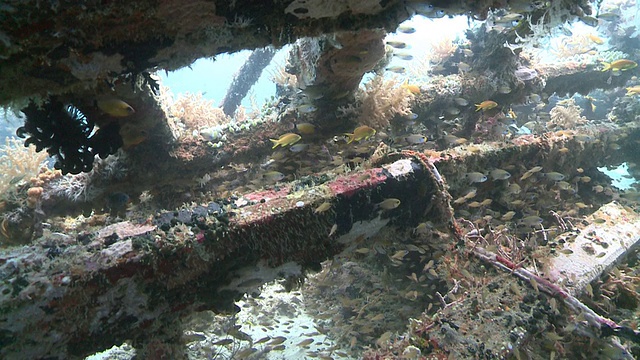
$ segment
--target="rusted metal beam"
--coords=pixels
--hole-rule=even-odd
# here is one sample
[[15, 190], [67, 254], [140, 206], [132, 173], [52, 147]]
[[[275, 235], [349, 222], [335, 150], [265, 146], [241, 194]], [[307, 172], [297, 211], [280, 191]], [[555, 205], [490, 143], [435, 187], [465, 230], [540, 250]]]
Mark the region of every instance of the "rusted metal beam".
[[[310, 184], [300, 181], [272, 186], [265, 190], [226, 200], [226, 205], [213, 203], [160, 214], [150, 219], [134, 219], [108, 227], [97, 233], [81, 232], [74, 236], [48, 231], [32, 245], [3, 251], [0, 256], [1, 292], [0, 315], [0, 355], [8, 358], [26, 350], [30, 358], [53, 356], [72, 358], [80, 357], [130, 339], [134, 346], [153, 351], [155, 343], [175, 344], [172, 351], [180, 352], [179, 320], [182, 315], [198, 310], [233, 311], [233, 302], [249, 287], [271, 280], [273, 275], [251, 274], [241, 281], [233, 276], [235, 270], [258, 264], [265, 268], [306, 269], [340, 252], [345, 245], [335, 238], [347, 239], [353, 227], [386, 226], [412, 227], [427, 219], [448, 220], [442, 202], [444, 188], [435, 182], [434, 172], [428, 169], [434, 162], [454, 193], [466, 185], [461, 179], [465, 172], [508, 163], [568, 166], [594, 165], [592, 159], [606, 157], [608, 136], [627, 130], [612, 126], [573, 134], [551, 134], [541, 137], [526, 137], [514, 142], [486, 145], [478, 150], [467, 147], [454, 149], [427, 157], [416, 152], [405, 151], [399, 154], [374, 154], [374, 167], [334, 178], [316, 176]], [[402, 205], [395, 209], [385, 210], [377, 206], [386, 198], [398, 198]], [[318, 212], [314, 210], [325, 201], [331, 203], [330, 211]], [[561, 156], [555, 149], [569, 147], [575, 150]], [[587, 134], [591, 137], [589, 142], [579, 141]]]
[[[471, 240], [466, 249], [472, 255], [465, 269], [453, 268], [466, 274], [464, 279], [451, 278], [451, 282], [466, 281], [477, 285], [477, 292], [458, 293], [459, 300], [449, 299], [432, 319], [425, 319], [413, 329], [432, 345], [435, 353], [464, 358], [478, 355], [503, 357], [524, 354], [517, 349], [540, 332], [550, 332], [549, 339], [553, 339], [555, 332], [547, 327], [560, 316], [569, 322], [581, 314], [587, 317], [585, 325], [576, 320], [575, 334], [594, 339], [611, 335], [619, 331], [625, 338], [637, 341], [637, 334], [629, 328], [625, 328], [598, 314], [577, 299], [584, 292], [587, 285], [601, 276], [637, 246], [640, 218], [631, 210], [614, 202], [605, 205], [587, 217], [570, 220], [574, 222], [589, 221], [589, 225], [566, 229], [560, 236], [544, 235], [549, 243], [558, 244], [556, 249], [538, 260], [543, 266], [525, 269], [511, 260], [475, 247], [479, 244]], [[470, 145], [475, 155], [468, 152], [469, 147], [460, 147], [441, 155], [445, 159], [438, 162], [440, 170], [448, 179], [452, 193], [458, 193], [469, 186], [463, 175], [467, 172], [516, 164], [521, 171], [538, 165], [547, 171], [569, 172], [584, 167], [584, 171], [608, 164], [619, 164], [623, 152], [611, 153], [609, 144], [616, 134], [630, 132], [635, 134], [638, 130], [609, 126], [569, 132], [565, 131], [537, 136], [520, 137], [514, 141], [515, 145], [507, 145], [500, 148], [483, 145]], [[614, 338], [607, 346], [620, 358], [632, 358]], [[505, 271], [504, 275], [491, 269], [481, 274], [477, 272], [478, 265], [476, 257]], [[485, 197], [499, 199], [493, 184], [483, 186], [476, 183]], [[465, 235], [473, 238], [482, 238], [478, 228]], [[498, 302], [484, 300], [495, 296], [500, 293]], [[559, 310], [564, 302], [568, 313]], [[562, 226], [567, 226], [562, 218], [557, 216]], [[515, 276], [524, 279], [525, 283], [516, 281]], [[547, 293], [550, 297], [540, 296], [541, 292]], [[538, 230], [547, 233], [544, 228]]]
[[[232, 210], [224, 210], [216, 203], [162, 214], [151, 220], [141, 223], [134, 221], [111, 225], [97, 233], [82, 233], [76, 237], [50, 232], [31, 246], [5, 251], [0, 257], [3, 296], [0, 303], [1, 357], [10, 358], [20, 355], [35, 359], [47, 357], [78, 358], [130, 339], [135, 346], [149, 345], [147, 354], [157, 347], [158, 343], [179, 343], [179, 330], [167, 331], [167, 326], [177, 329], [180, 316], [198, 310], [233, 311], [233, 300], [239, 298], [247, 285], [231, 279], [232, 271], [262, 262], [267, 266], [298, 270], [286, 275], [299, 276], [300, 272], [339, 252], [343, 246], [334, 237], [347, 233], [354, 223], [381, 218], [392, 223], [415, 221], [423, 215], [429, 203], [411, 196], [411, 189], [424, 179], [424, 171], [408, 159], [344, 176], [309, 188], [297, 183], [279, 185], [270, 190], [249, 194], [235, 200]], [[392, 213], [375, 206], [386, 197], [395, 197], [403, 202], [403, 211]], [[314, 214], [316, 207], [326, 201], [332, 202], [332, 209]], [[254, 285], [271, 280], [265, 274], [253, 276]]]
[[229, 2], [225, 1], [160, 1], [112, 2], [108, 4], [79, 6], [62, 2], [43, 5], [35, 1], [6, 4], [0, 12], [3, 18], [0, 27], [0, 77], [4, 80], [0, 85], [0, 104], [5, 105], [11, 101], [37, 95], [83, 92], [85, 88], [93, 88], [105, 81], [110, 82], [157, 69], [173, 70], [188, 65], [199, 58], [246, 49], [262, 48], [268, 45], [279, 47], [302, 37], [367, 28], [393, 28], [411, 15], [402, 2], [396, 0], [383, 3], [372, 1], [352, 5], [339, 1], [320, 2], [292, 1], [263, 3], [248, 1]]

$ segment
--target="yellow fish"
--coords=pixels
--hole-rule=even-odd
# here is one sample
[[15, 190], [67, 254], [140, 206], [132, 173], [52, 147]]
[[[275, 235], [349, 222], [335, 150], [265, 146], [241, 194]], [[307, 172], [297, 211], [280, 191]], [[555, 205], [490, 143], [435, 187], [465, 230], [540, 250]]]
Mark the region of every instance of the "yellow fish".
[[595, 104], [596, 99], [590, 96], [585, 96], [585, 99], [588, 100], [591, 107], [591, 111], [594, 112], [596, 111], [597, 106]]
[[401, 86], [404, 90], [405, 89], [412, 94], [416, 95], [420, 94], [421, 90], [419, 86], [414, 84], [409, 84], [407, 79]]
[[612, 63], [603, 62], [601, 63], [605, 66], [604, 67], [601, 71], [616, 70], [623, 71], [635, 68], [637, 65], [637, 63], [631, 60], [625, 59], [621, 59], [611, 62]]
[[483, 111], [487, 110], [492, 109], [498, 106], [498, 105], [495, 101], [489, 100], [485, 100], [479, 104], [475, 104], [476, 108], [475, 112], [476, 111], [478, 111], [483, 110]]
[[604, 40], [596, 35], [591, 33], [587, 35], [590, 40], [595, 43], [599, 45], [603, 44], [604, 42]]
[[368, 126], [364, 125], [363, 125], [356, 128], [353, 133], [347, 133], [343, 134], [345, 135], [350, 139], [347, 141], [347, 145], [348, 144], [354, 141], [366, 140], [370, 138], [372, 136], [376, 134], [376, 130]]
[[97, 100], [96, 103], [99, 109], [111, 116], [116, 117], [126, 117], [136, 112], [130, 105], [123, 101], [114, 97], [104, 97]]
[[332, 205], [328, 202], [325, 202], [319, 206], [314, 210], [314, 214], [318, 213], [322, 213], [330, 209]]
[[277, 147], [278, 146], [283, 146], [281, 147], [292, 145], [299, 141], [301, 138], [301, 136], [297, 134], [293, 133], [286, 133], [288, 134], [281, 135], [277, 140], [275, 139], [270, 139], [270, 141], [274, 144], [272, 148], [273, 149]]
[[628, 87], [626, 88], [627, 92], [626, 94], [627, 96], [634, 95], [640, 95], [640, 85], [637, 85], [632, 87]]

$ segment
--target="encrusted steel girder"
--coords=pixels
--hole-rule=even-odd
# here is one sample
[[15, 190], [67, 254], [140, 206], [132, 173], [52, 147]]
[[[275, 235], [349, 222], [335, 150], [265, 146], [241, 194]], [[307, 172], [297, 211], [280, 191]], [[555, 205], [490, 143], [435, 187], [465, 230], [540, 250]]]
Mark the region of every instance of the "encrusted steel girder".
[[[419, 165], [405, 159], [394, 163], [325, 181], [318, 177], [315, 186], [299, 183], [278, 185], [271, 190], [249, 194], [235, 200], [234, 210], [225, 210], [216, 203], [160, 214], [144, 223], [124, 222], [108, 226], [97, 233], [84, 233], [74, 237], [59, 233], [47, 233], [33, 245], [3, 252], [0, 259], [0, 269], [2, 276], [0, 314], [0, 356], [7, 359], [20, 355], [34, 359], [47, 357], [78, 358], [120, 343], [128, 339], [148, 353], [157, 350], [158, 344], [180, 344], [179, 317], [196, 310], [233, 311], [233, 301], [246, 291], [278, 276], [300, 276], [304, 270], [339, 252], [343, 246], [334, 239], [349, 231], [354, 223], [378, 219], [378, 223], [403, 224], [420, 221], [430, 203], [410, 195], [418, 183], [428, 181]], [[386, 197], [398, 197], [404, 207], [393, 213], [377, 206]], [[315, 209], [325, 201], [332, 202], [331, 210], [315, 213]], [[257, 273], [240, 270], [260, 263], [265, 270]], [[162, 350], [177, 355], [178, 351], [167, 346]]]
[[[0, 106], [29, 97], [79, 92], [106, 82], [110, 83], [157, 69], [171, 70], [188, 65], [199, 58], [246, 49], [262, 48], [268, 45], [281, 46], [302, 37], [310, 37], [342, 31], [357, 31], [363, 29], [393, 29], [418, 9], [424, 9], [426, 4], [434, 6], [449, 15], [464, 14], [484, 19], [489, 9], [513, 5], [508, 1], [479, 2], [475, 1], [381, 1], [377, 0], [357, 1], [318, 0], [268, 1], [171, 1], [86, 1], [81, 4], [67, 1], [55, 1], [44, 4], [39, 1], [5, 1], [0, 9], [0, 81]], [[562, 0], [553, 4], [558, 8], [570, 9], [571, 13], [591, 13], [590, 4], [584, 0]]]
[[[592, 292], [588, 285], [635, 251], [640, 240], [640, 217], [633, 211], [617, 203], [613, 202], [603, 206], [591, 215], [595, 219], [610, 219], [604, 222], [593, 223], [582, 229], [549, 240], [567, 245], [556, 255], [543, 260], [546, 264], [544, 269], [524, 268], [504, 257], [478, 247], [468, 250], [480, 259], [505, 273], [494, 273], [495, 269], [489, 269], [490, 278], [476, 280], [486, 282], [480, 292], [447, 304], [438, 313], [437, 320], [424, 325], [426, 329], [421, 336], [437, 347], [437, 352], [452, 355], [457, 358], [468, 358], [478, 351], [488, 356], [503, 358], [524, 353], [519, 348], [533, 339], [541, 330], [552, 342], [555, 331], [547, 328], [547, 323], [562, 316], [575, 330], [567, 332], [586, 337], [592, 341], [602, 341], [598, 348], [607, 349], [612, 358], [635, 359], [612, 335], [638, 342], [638, 332], [604, 317], [580, 301], [577, 297], [584, 293]], [[485, 298], [489, 292], [503, 294], [498, 302], [486, 302], [478, 312], [478, 301]], [[479, 315], [472, 317], [473, 326], [468, 325], [470, 312]], [[514, 281], [519, 277], [524, 283]]]
[[11, 101], [31, 96], [75, 92], [94, 87], [104, 82], [113, 82], [120, 76], [136, 75], [156, 69], [172, 70], [188, 65], [199, 58], [272, 45], [278, 47], [292, 42], [301, 37], [368, 28], [393, 28], [411, 15], [402, 0], [353, 2], [333, 1], [226, 1], [116, 1], [107, 3], [91, 1], [79, 5], [75, 2], [56, 1], [45, 5], [36, 1], [6, 2], [0, 10], [0, 64], [0, 104], [5, 105]]
[[[444, 196], [441, 184], [435, 183], [439, 176], [422, 155], [406, 151], [399, 155], [374, 155], [374, 163], [383, 163], [380, 159], [392, 159], [396, 161], [331, 179], [326, 176], [316, 176], [311, 184], [299, 181], [274, 186], [269, 190], [252, 193], [228, 200], [234, 205], [224, 206], [214, 203], [160, 214], [140, 223], [133, 221], [113, 224], [96, 233], [81, 233], [75, 237], [49, 231], [32, 245], [5, 251], [0, 256], [0, 344], [0, 356], [8, 358], [20, 355], [35, 359], [47, 357], [77, 358], [128, 340], [148, 353], [162, 344], [180, 354], [180, 317], [193, 311], [207, 309], [233, 311], [233, 300], [254, 287], [280, 276], [299, 276], [301, 272], [340, 252], [352, 234], [351, 228], [369, 229], [372, 234], [384, 226], [412, 227], [428, 218], [442, 223], [449, 216], [441, 201]], [[526, 167], [541, 164], [549, 169], [567, 166], [594, 166], [592, 159], [606, 159], [608, 138], [623, 131], [613, 126], [583, 132], [552, 134], [542, 137], [524, 137], [512, 143], [482, 145], [481, 149], [459, 148], [432, 158], [454, 193], [466, 186], [462, 180], [464, 172], [518, 162]], [[386, 198], [398, 198], [402, 205], [394, 209], [383, 209], [378, 204]], [[328, 211], [315, 211], [324, 201], [332, 204]], [[257, 264], [263, 269], [257, 272], [242, 270]], [[569, 147], [572, 151], [556, 152], [561, 147]], [[580, 141], [587, 134], [590, 142]]]

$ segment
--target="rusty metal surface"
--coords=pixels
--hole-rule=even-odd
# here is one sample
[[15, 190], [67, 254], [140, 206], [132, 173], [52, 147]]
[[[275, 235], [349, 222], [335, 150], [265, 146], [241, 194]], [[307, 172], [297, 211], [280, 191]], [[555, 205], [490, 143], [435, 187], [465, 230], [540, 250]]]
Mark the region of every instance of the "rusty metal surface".
[[[10, 358], [26, 348], [32, 358], [48, 355], [68, 357], [83, 356], [128, 339], [139, 345], [156, 341], [163, 326], [192, 311], [210, 308], [220, 311], [232, 309], [232, 300], [242, 292], [242, 288], [216, 291], [232, 281], [231, 270], [265, 261], [266, 266], [274, 267], [293, 262], [307, 268], [341, 251], [344, 246], [336, 237], [345, 237], [356, 223], [388, 218], [390, 226], [414, 226], [427, 216], [436, 218], [441, 210], [432, 204], [437, 188], [419, 165], [405, 158], [387, 165], [354, 172], [309, 187], [295, 182], [275, 186], [269, 190], [247, 194], [234, 200], [233, 210], [224, 210], [216, 203], [160, 214], [144, 223], [129, 222], [118, 224], [99, 233], [81, 233], [75, 237], [59, 233], [49, 233], [33, 245], [3, 252], [1, 264], [2, 276], [2, 355]], [[480, 152], [461, 149], [451, 150], [433, 159], [455, 193], [463, 184], [458, 181], [460, 174], [490, 162], [497, 166], [504, 162], [546, 161], [561, 164], [558, 158], [542, 156], [559, 146], [575, 146], [577, 150], [564, 160], [575, 166], [597, 157], [604, 157], [606, 137], [620, 130], [612, 127], [598, 130], [599, 141], [579, 143], [563, 135], [522, 139], [518, 143], [485, 148]], [[392, 213], [384, 211], [375, 205], [388, 197], [400, 198], [403, 206]], [[317, 214], [313, 211], [325, 201], [332, 202], [331, 210]], [[415, 190], [427, 184], [426, 192], [417, 197]]]
[[[134, 344], [149, 343], [159, 337], [163, 326], [192, 311], [212, 308], [218, 311], [233, 310], [233, 300], [241, 295], [242, 288], [218, 292], [219, 288], [231, 282], [230, 271], [263, 261], [273, 268], [291, 261], [300, 264], [303, 270], [340, 251], [342, 245], [334, 241], [335, 237], [348, 232], [354, 222], [371, 220], [377, 216], [389, 217], [374, 204], [383, 200], [382, 195], [399, 197], [416, 216], [423, 213], [428, 203], [411, 199], [408, 190], [424, 177], [418, 167], [410, 166], [392, 176], [385, 168], [375, 168], [341, 177], [305, 190], [304, 196], [297, 197], [292, 184], [285, 184], [275, 190], [249, 194], [237, 200], [238, 209], [226, 212], [216, 204], [161, 214], [151, 221], [143, 224], [127, 222], [115, 224], [97, 233], [79, 235], [75, 238], [64, 234], [50, 233], [31, 246], [3, 252], [1, 262], [2, 278], [2, 347], [0, 354], [7, 359], [21, 355], [30, 358], [53, 357], [78, 358], [132, 338]], [[314, 209], [324, 201], [332, 201], [333, 210], [314, 215]], [[407, 217], [395, 213], [393, 222], [408, 221]], [[329, 236], [333, 224], [337, 224], [337, 230]]]

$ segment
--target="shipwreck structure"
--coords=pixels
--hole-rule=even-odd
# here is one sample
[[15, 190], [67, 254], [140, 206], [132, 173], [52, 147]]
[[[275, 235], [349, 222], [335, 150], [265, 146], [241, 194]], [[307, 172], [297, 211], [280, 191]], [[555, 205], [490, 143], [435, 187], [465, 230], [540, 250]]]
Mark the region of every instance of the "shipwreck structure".
[[[8, 247], [0, 252], [0, 358], [81, 358], [127, 341], [146, 359], [185, 357], [184, 317], [197, 311], [236, 312], [234, 302], [257, 286], [286, 277], [289, 290], [298, 286], [306, 274], [322, 270], [321, 262], [332, 258], [331, 272], [344, 254], [389, 260], [418, 281], [422, 270], [429, 286], [408, 292], [424, 315], [411, 323], [409, 336], [370, 349], [364, 356], [404, 356], [415, 350], [439, 358], [504, 357], [524, 351], [550, 351], [530, 345], [532, 338], [567, 323], [578, 323], [570, 333], [576, 348], [592, 339], [618, 337], [636, 343], [640, 335], [630, 326], [608, 319], [595, 299], [585, 305], [578, 298], [633, 249], [640, 229], [640, 219], [630, 207], [633, 195], [591, 191], [590, 181], [606, 181], [597, 168], [636, 161], [637, 124], [623, 121], [587, 125], [571, 105], [559, 109], [554, 131], [517, 137], [495, 132], [503, 115], [466, 108], [447, 131], [437, 130], [455, 98], [494, 99], [500, 103], [518, 103], [533, 93], [562, 94], [620, 87], [634, 75], [629, 71], [613, 78], [593, 63], [568, 63], [561, 66], [527, 64], [536, 75], [523, 80], [516, 75], [523, 62], [506, 44], [516, 41], [511, 32], [481, 31], [471, 35], [468, 52], [454, 52], [449, 64], [470, 61], [478, 72], [448, 71], [413, 90], [408, 85], [386, 89], [400, 99], [394, 104], [355, 95], [365, 73], [384, 70], [388, 53], [385, 35], [414, 14], [464, 15], [484, 20], [493, 9], [517, 7], [519, 1], [466, 2], [296, 0], [290, 1], [142, 1], [75, 4], [27, 1], [0, 5], [0, 104], [22, 111], [27, 117], [17, 135], [54, 157], [55, 168], [11, 184], [1, 205], [0, 241]], [[268, 111], [248, 121], [233, 120], [223, 113], [205, 112], [192, 121], [200, 126], [185, 130], [179, 112], [173, 112], [152, 72], [182, 68], [200, 57], [294, 43], [286, 71], [296, 79], [297, 87], [284, 87]], [[380, 135], [415, 112], [425, 128], [437, 135], [438, 151]], [[270, 139], [298, 131], [307, 144], [309, 164], [292, 152], [274, 153]], [[337, 136], [364, 124], [378, 131], [375, 142], [349, 149]], [[568, 17], [589, 17], [592, 10], [586, 1], [554, 1], [554, 9]], [[509, 169], [512, 184], [496, 175], [479, 182], [470, 196], [470, 176], [491, 169]], [[369, 251], [361, 246], [387, 228], [395, 229], [394, 241]], [[529, 25], [545, 20], [550, 8], [528, 8]], [[607, 344], [620, 359], [633, 357], [617, 338]], [[630, 290], [620, 282], [604, 282], [602, 293]], [[508, 234], [508, 209], [518, 214]], [[510, 86], [509, 93], [496, 88], [496, 79]], [[309, 123], [315, 131], [299, 130], [300, 123]], [[560, 353], [556, 338], [546, 340]], [[259, 265], [263, 272], [241, 272]], [[435, 308], [422, 305], [432, 297]], [[318, 111], [306, 112], [311, 103]], [[510, 271], [502, 277], [496, 269]]]

